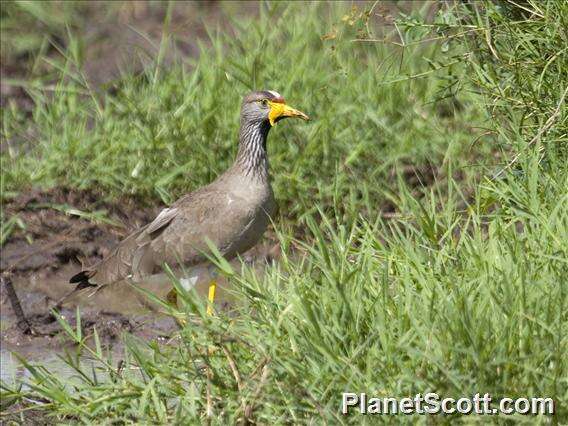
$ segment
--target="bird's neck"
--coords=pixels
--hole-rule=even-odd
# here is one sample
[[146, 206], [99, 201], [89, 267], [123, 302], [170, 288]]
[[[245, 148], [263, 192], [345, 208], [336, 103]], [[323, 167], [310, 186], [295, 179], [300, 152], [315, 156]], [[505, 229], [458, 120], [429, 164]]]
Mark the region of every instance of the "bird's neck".
[[237, 156], [235, 162], [235, 168], [243, 175], [256, 180], [268, 180], [268, 161], [266, 149], [266, 143], [268, 134], [271, 126], [267, 121], [260, 123], [241, 123], [239, 144]]

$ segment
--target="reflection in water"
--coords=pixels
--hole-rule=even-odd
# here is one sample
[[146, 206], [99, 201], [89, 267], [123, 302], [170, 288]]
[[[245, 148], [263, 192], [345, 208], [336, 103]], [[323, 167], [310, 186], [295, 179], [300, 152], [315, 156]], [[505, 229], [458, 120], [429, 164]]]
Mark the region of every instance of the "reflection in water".
[[0, 378], [3, 383], [12, 384], [17, 381], [25, 381], [26, 376], [26, 372], [17, 359], [12, 353], [6, 350], [2, 349], [0, 352]]
[[[90, 312], [97, 321], [109, 313], [118, 313], [137, 323], [134, 334], [146, 341], [161, 336], [169, 336], [175, 328], [172, 318], [157, 314], [162, 309], [153, 305], [144, 294], [127, 283], [120, 285], [113, 285], [96, 292], [88, 291], [80, 292], [66, 300], [65, 307], [73, 310], [77, 305], [83, 314]], [[30, 364], [42, 367], [65, 383], [76, 383], [80, 380], [77, 372], [62, 360], [64, 348], [60, 347], [55, 348], [40, 339], [25, 342], [17, 339], [8, 343], [4, 334], [0, 339], [2, 344], [0, 363], [1, 381], [10, 386], [20, 382], [25, 386], [34, 379], [13, 352], [17, 353]], [[14, 283], [19, 292], [22, 304], [27, 314], [47, 314], [52, 306], [54, 300], [59, 300], [71, 290], [66, 280], [71, 273], [67, 268], [62, 268], [57, 275], [47, 279], [39, 279], [33, 276]], [[194, 267], [189, 275], [184, 274], [179, 277], [183, 287], [196, 291], [199, 297], [206, 299], [210, 282], [214, 279], [217, 283], [216, 305], [218, 309], [227, 309], [236, 301], [227, 279], [217, 274], [211, 267]], [[157, 274], [146, 279], [137, 286], [163, 299], [172, 287], [169, 277], [164, 274]], [[93, 368], [96, 369], [97, 379], [104, 380], [100, 363], [86, 357], [81, 357], [81, 369], [91, 377]], [[115, 366], [118, 359], [124, 359], [124, 345], [116, 342], [110, 350]], [[15, 319], [11, 309], [4, 310], [0, 322], [4, 326], [15, 327]], [[253, 264], [255, 273], [262, 273], [267, 265], [264, 260]], [[237, 272], [243, 266], [234, 259], [230, 264]], [[67, 348], [71, 353], [75, 350], [71, 344]], [[140, 315], [151, 319], [142, 321]], [[100, 330], [100, 321], [94, 324]], [[119, 327], [116, 334], [124, 331]], [[81, 316], [84, 320], [87, 315]]]
[[[71, 384], [80, 382], [77, 371], [72, 368], [59, 357], [57, 352], [52, 350], [44, 354], [36, 353], [32, 355], [28, 354], [24, 357], [29, 364], [43, 367], [58, 378], [62, 383]], [[22, 384], [24, 388], [33, 380], [32, 374], [23, 366], [18, 358], [13, 352], [3, 349], [0, 352], [0, 377], [2, 382], [10, 386], [16, 384]], [[96, 375], [98, 380], [105, 380], [106, 375], [97, 367], [102, 367], [100, 362], [85, 357], [81, 357], [81, 368], [88, 376], [92, 376], [93, 369], [96, 369]], [[122, 345], [118, 345], [113, 350], [113, 359], [119, 359], [124, 352]]]
[[[24, 385], [31, 379], [31, 375], [22, 365], [16, 355], [10, 351], [2, 349], [0, 351], [1, 371], [1, 375], [0, 375], [2, 382], [11, 385], [15, 383], [23, 383]], [[62, 378], [69, 378], [73, 375], [74, 371], [67, 366], [53, 351], [41, 357], [41, 360], [26, 357], [26, 361], [32, 363], [37, 363], [41, 362], [41, 365], [56, 373], [61, 375]]]

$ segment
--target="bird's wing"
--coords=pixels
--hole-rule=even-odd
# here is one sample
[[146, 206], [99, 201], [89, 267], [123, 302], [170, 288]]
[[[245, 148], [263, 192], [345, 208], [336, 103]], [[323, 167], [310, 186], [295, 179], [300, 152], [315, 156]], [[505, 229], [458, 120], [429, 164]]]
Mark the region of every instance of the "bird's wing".
[[85, 269], [71, 278], [69, 283], [77, 283], [79, 289], [91, 286], [99, 286], [109, 284], [132, 276], [132, 260], [134, 254], [148, 244], [147, 237], [148, 224], [133, 233], [120, 242], [112, 251], [112, 252], [101, 261], [91, 267]]
[[[142, 277], [159, 272], [165, 263], [171, 266], [176, 264], [193, 265], [204, 262], [203, 252], [208, 250], [207, 239], [217, 246], [223, 253], [231, 241], [239, 239], [235, 232], [246, 227], [253, 217], [253, 212], [247, 210], [247, 201], [228, 193], [212, 188], [205, 187], [181, 198], [170, 207], [162, 210], [152, 222], [136, 231], [120, 242], [110, 254], [100, 262], [92, 267], [84, 270], [71, 278], [70, 283], [78, 283], [78, 288], [106, 285], [126, 279], [138, 280]], [[219, 222], [220, 217], [225, 219]]]
[[133, 261], [133, 270], [148, 273], [157, 273], [166, 262], [169, 266], [177, 265], [192, 266], [207, 260], [203, 253], [209, 251], [208, 242], [216, 246], [222, 254], [232, 256], [235, 249], [234, 244], [241, 240], [241, 234], [246, 231], [255, 216], [255, 211], [246, 200], [226, 191], [211, 189], [207, 191], [193, 193], [175, 203], [171, 208], [176, 210], [174, 217], [168, 222], [168, 226], [163, 228], [158, 232], [154, 232], [146, 250], [138, 252], [138, 256]]
[[150, 234], [154, 234], [160, 231], [171, 222], [179, 211], [179, 209], [174, 207], [168, 208], [163, 209], [153, 221], [147, 226], [146, 233]]

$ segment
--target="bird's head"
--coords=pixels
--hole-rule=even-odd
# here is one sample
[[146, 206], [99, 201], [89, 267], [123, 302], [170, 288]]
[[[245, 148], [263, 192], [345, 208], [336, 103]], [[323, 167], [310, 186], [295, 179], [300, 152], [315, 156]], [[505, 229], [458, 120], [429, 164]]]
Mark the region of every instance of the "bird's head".
[[251, 93], [244, 97], [241, 112], [241, 120], [246, 122], [269, 123], [272, 127], [279, 121], [285, 118], [290, 117], [300, 118], [304, 120], [309, 120], [308, 116], [302, 112], [291, 107], [286, 104], [284, 99], [279, 93], [269, 90], [267, 91], [256, 91]]

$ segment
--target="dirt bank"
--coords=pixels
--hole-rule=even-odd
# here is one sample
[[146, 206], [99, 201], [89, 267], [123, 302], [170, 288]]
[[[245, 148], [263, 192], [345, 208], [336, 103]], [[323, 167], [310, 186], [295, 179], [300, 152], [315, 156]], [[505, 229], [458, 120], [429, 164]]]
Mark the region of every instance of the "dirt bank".
[[[88, 265], [99, 261], [128, 232], [152, 219], [158, 208], [142, 208], [133, 200], [124, 199], [120, 204], [103, 201], [101, 195], [90, 192], [60, 188], [48, 191], [35, 191], [21, 195], [3, 205], [3, 213], [7, 223], [11, 223], [5, 234], [0, 265], [3, 272], [10, 276], [26, 317], [41, 336], [24, 335], [17, 327], [17, 319], [13, 310], [5, 286], [0, 291], [1, 327], [3, 348], [24, 346], [34, 341], [34, 345], [45, 345], [61, 330], [50, 311], [60, 299], [71, 291], [72, 287], [68, 282], [69, 276], [80, 269], [82, 264]], [[127, 318], [115, 312], [106, 312], [103, 306], [93, 306], [83, 312], [83, 324], [87, 329], [95, 326], [108, 341], [116, 338], [122, 330], [133, 331], [140, 326], [139, 319]], [[75, 307], [71, 304], [64, 307], [62, 312], [69, 320], [74, 318]]]
[[[3, 215], [12, 225], [7, 230], [1, 256], [1, 270], [11, 281], [33, 333], [24, 332], [13, 309], [6, 287], [0, 288], [0, 304], [1, 342], [3, 350], [15, 350], [24, 354], [41, 354], [47, 350], [62, 349], [62, 329], [51, 311], [55, 307], [70, 323], [75, 324], [76, 306], [80, 307], [84, 334], [89, 335], [95, 327], [103, 342], [113, 344], [126, 331], [144, 339], [167, 339], [176, 328], [173, 320], [150, 309], [146, 298], [134, 289], [123, 285], [100, 292], [93, 296], [83, 292], [66, 299], [64, 304], [59, 302], [75, 288], [69, 282], [69, 277], [78, 272], [83, 265], [90, 265], [100, 260], [127, 234], [152, 220], [162, 206], [143, 208], [135, 200], [124, 198], [118, 202], [103, 201], [102, 194], [59, 188], [47, 191], [36, 191], [18, 196], [4, 205]], [[278, 246], [270, 236], [244, 256], [246, 260], [260, 267], [277, 254]], [[147, 289], [163, 297], [171, 287], [168, 280], [150, 283]], [[220, 278], [219, 302], [222, 304], [224, 280]]]

